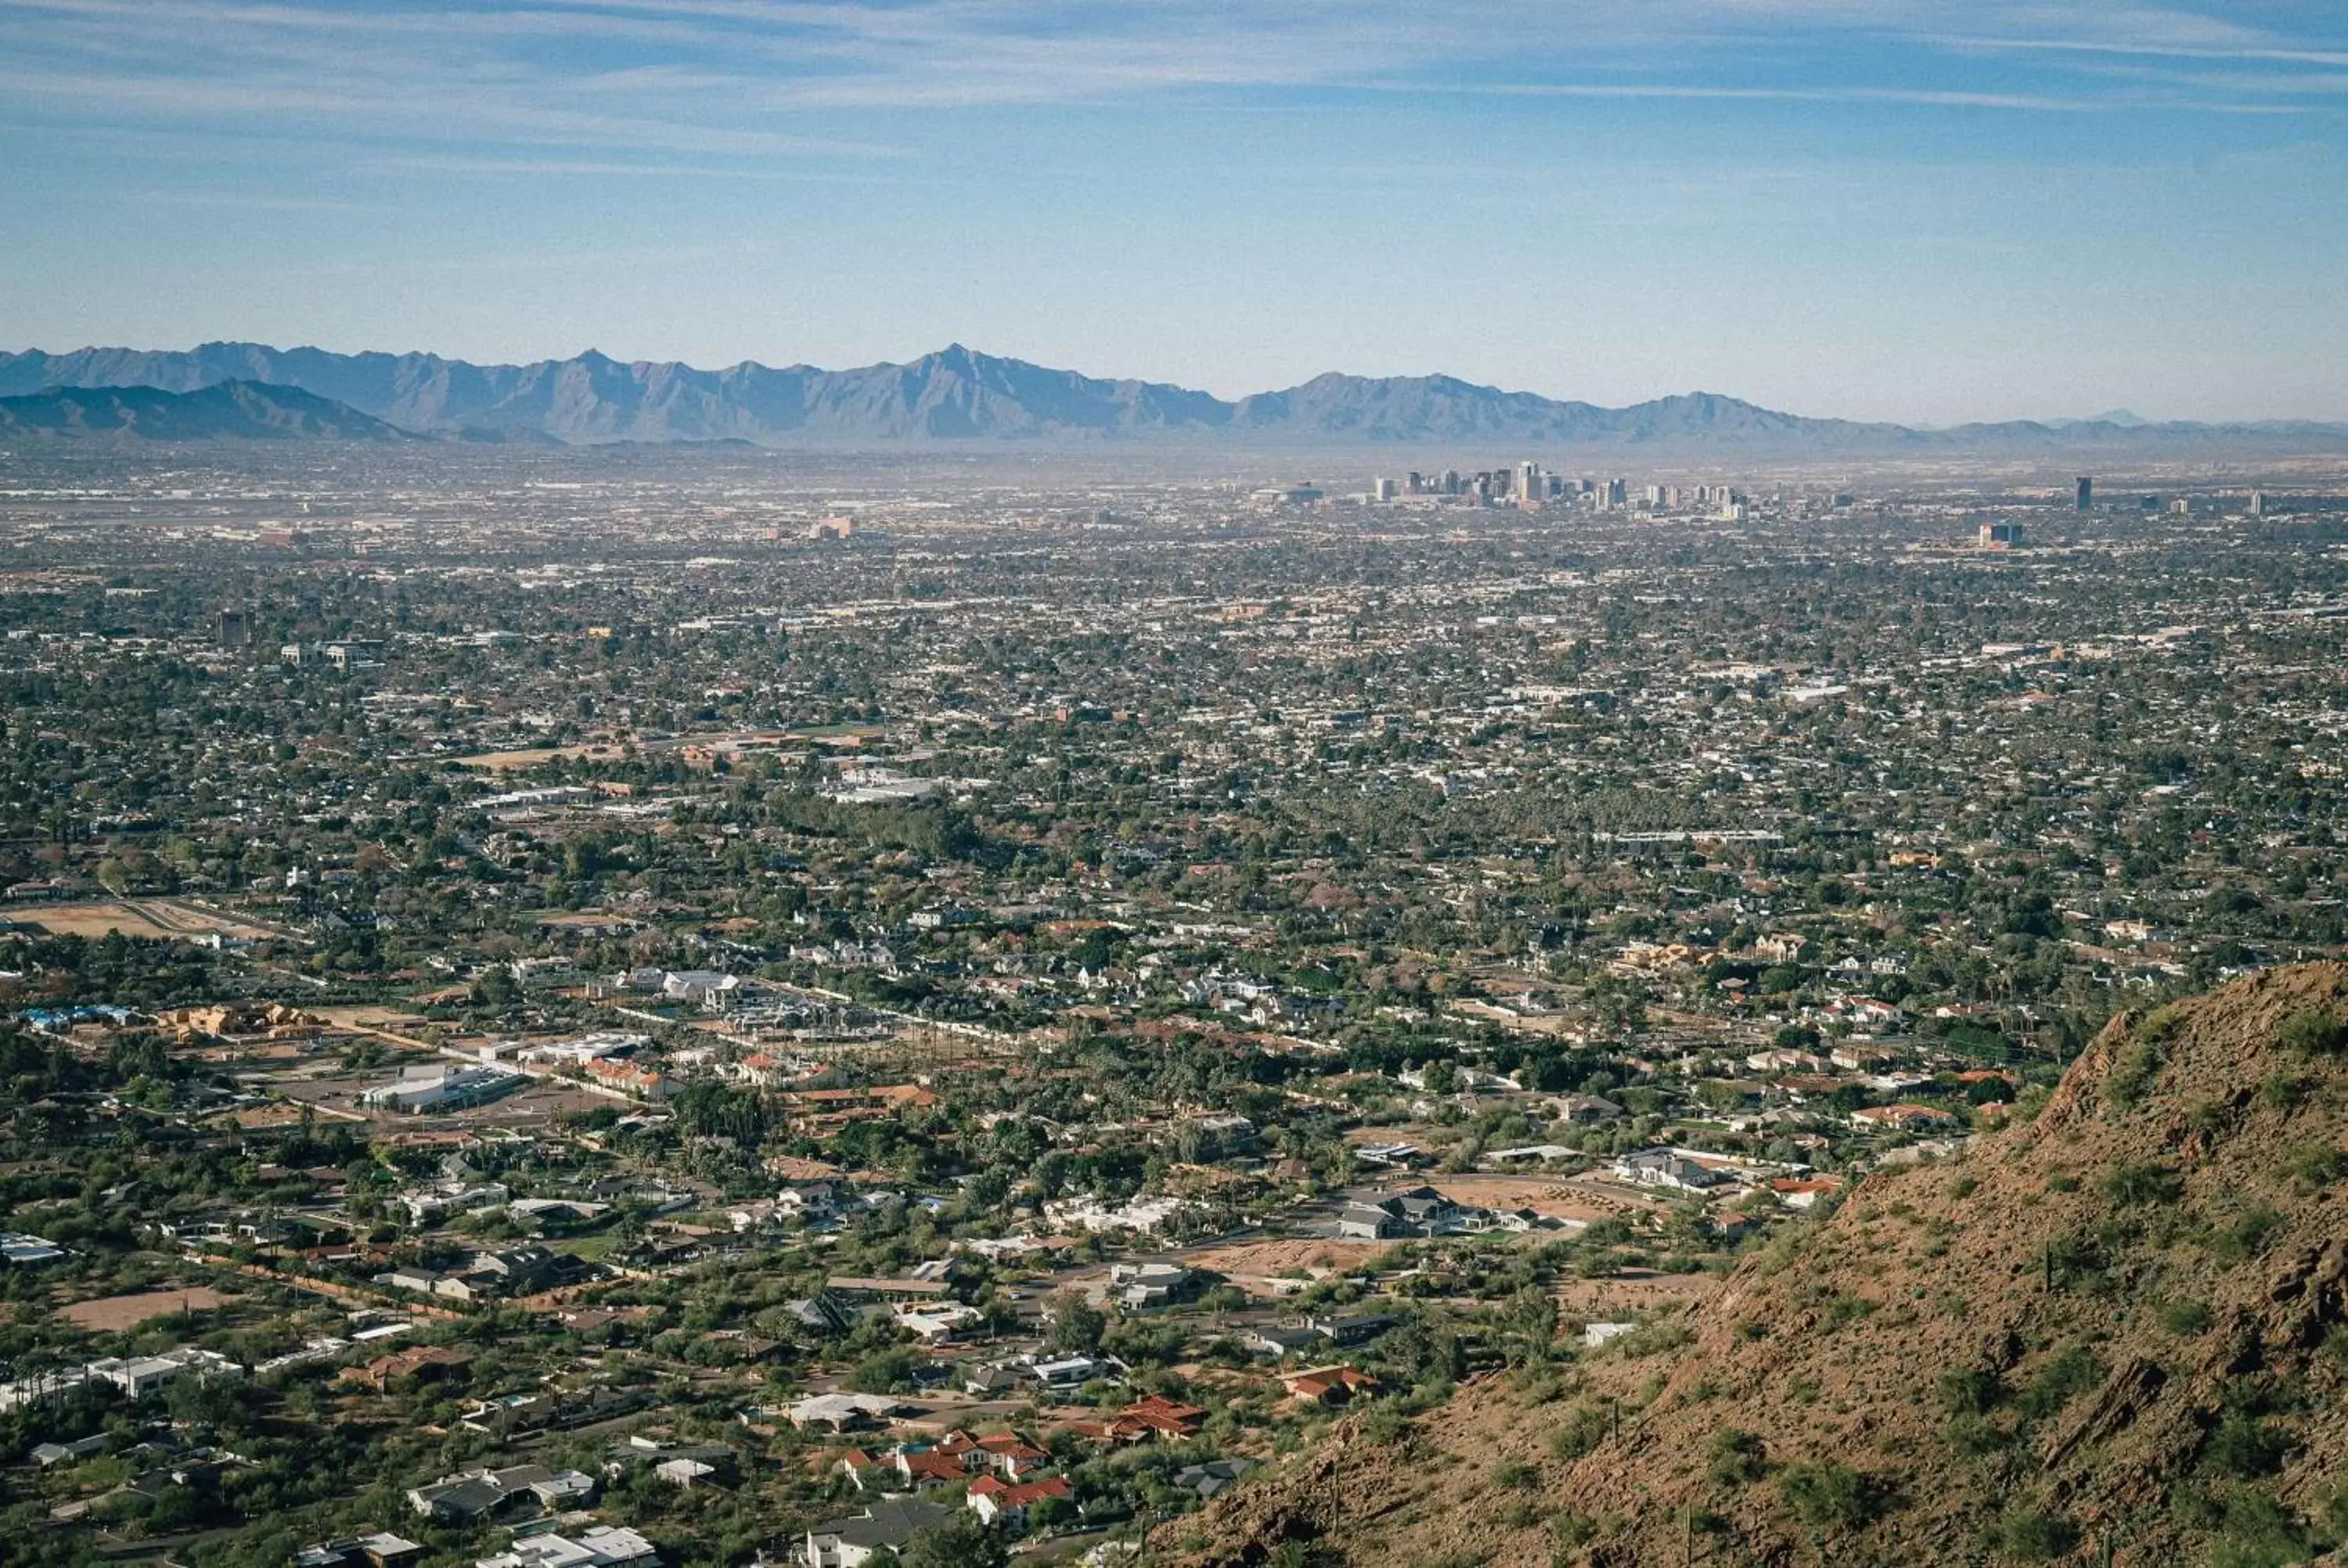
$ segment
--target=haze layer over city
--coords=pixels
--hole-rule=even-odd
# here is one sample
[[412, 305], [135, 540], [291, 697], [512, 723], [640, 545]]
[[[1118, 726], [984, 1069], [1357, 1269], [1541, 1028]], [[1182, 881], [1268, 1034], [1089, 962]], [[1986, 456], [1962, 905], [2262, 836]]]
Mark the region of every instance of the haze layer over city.
[[2338, 19], [2309, 5], [1547, 7], [788, 6], [677, 0], [138, 7], [37, 0], [0, 7], [0, 1561], [47, 1568], [1004, 1568], [1014, 1562], [1203, 1567], [2326, 1563], [2348, 1536], [2348, 409]]

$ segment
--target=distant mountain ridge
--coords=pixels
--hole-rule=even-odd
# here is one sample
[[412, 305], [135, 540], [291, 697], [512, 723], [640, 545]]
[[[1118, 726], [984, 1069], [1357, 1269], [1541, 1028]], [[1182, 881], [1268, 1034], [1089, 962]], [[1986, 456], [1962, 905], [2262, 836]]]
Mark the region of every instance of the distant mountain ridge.
[[1941, 430], [1793, 415], [1714, 393], [1694, 393], [1615, 408], [1479, 385], [1448, 376], [1362, 377], [1334, 374], [1232, 401], [1169, 384], [1095, 377], [953, 345], [911, 362], [839, 370], [743, 363], [709, 371], [674, 362], [619, 362], [592, 350], [568, 359], [488, 366], [423, 353], [347, 354], [246, 343], [211, 343], [185, 352], [89, 347], [67, 353], [0, 353], [0, 398], [95, 388], [143, 388], [186, 395], [240, 382], [310, 395], [402, 431], [468, 439], [555, 439], [573, 443], [741, 440], [784, 446], [859, 446], [982, 441], [1289, 447], [1475, 446], [1536, 449], [1590, 446], [1724, 448], [1772, 455], [1985, 453], [2277, 445], [2348, 450], [2348, 425], [2287, 423], [2230, 425], [2101, 420], [1987, 424]]

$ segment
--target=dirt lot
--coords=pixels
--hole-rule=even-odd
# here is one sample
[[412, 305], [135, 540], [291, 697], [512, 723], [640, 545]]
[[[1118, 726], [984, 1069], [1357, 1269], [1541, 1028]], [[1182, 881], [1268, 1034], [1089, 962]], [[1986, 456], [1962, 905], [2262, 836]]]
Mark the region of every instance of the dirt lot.
[[126, 899], [70, 903], [28, 904], [0, 908], [0, 917], [18, 923], [36, 926], [54, 936], [78, 936], [94, 938], [118, 932], [127, 938], [149, 939], [191, 939], [216, 934], [245, 939], [266, 939], [278, 934], [269, 928], [168, 899]]
[[1591, 1223], [1616, 1215], [1646, 1212], [1656, 1205], [1635, 1195], [1575, 1180], [1539, 1175], [1472, 1174], [1443, 1175], [1427, 1176], [1425, 1182], [1460, 1204], [1504, 1210], [1529, 1208], [1544, 1216]]
[[121, 1332], [151, 1319], [179, 1313], [184, 1309], [203, 1310], [224, 1306], [230, 1298], [209, 1287], [194, 1286], [182, 1290], [151, 1291], [84, 1301], [64, 1308], [61, 1315], [82, 1328], [96, 1332]]
[[1271, 1278], [1303, 1273], [1343, 1270], [1383, 1256], [1389, 1249], [1389, 1244], [1348, 1240], [1281, 1239], [1231, 1244], [1183, 1255], [1186, 1265], [1228, 1276]]

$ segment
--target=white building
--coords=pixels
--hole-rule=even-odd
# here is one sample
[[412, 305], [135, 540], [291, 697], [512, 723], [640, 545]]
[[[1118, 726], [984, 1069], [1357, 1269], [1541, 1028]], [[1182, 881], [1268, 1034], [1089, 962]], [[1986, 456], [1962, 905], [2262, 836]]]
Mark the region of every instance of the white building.
[[659, 1560], [651, 1542], [633, 1529], [597, 1524], [573, 1538], [551, 1532], [515, 1541], [506, 1552], [476, 1561], [476, 1568], [646, 1568]]
[[417, 1112], [444, 1105], [469, 1103], [492, 1097], [518, 1075], [490, 1067], [450, 1065], [404, 1068], [399, 1080], [362, 1091], [361, 1103], [375, 1108]]
[[109, 1383], [135, 1399], [156, 1392], [182, 1376], [240, 1378], [246, 1368], [221, 1354], [192, 1347], [182, 1347], [150, 1357], [110, 1358], [90, 1363], [86, 1369], [89, 1378]]

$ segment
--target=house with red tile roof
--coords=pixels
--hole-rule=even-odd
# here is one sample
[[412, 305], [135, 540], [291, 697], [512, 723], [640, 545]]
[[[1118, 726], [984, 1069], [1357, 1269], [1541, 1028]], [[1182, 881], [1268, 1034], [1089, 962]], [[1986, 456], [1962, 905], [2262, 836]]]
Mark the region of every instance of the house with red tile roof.
[[1025, 1532], [1031, 1509], [1046, 1501], [1073, 1501], [1073, 1490], [1066, 1477], [1056, 1476], [1025, 1482], [1007, 1482], [989, 1474], [971, 1483], [964, 1504], [986, 1524], [999, 1526], [1011, 1533]]

